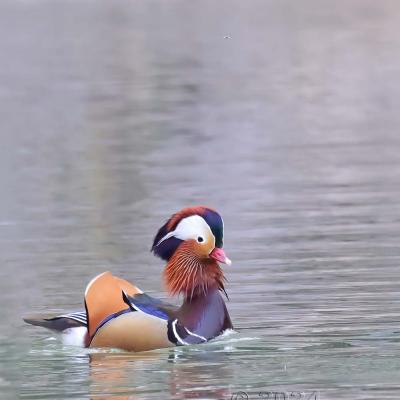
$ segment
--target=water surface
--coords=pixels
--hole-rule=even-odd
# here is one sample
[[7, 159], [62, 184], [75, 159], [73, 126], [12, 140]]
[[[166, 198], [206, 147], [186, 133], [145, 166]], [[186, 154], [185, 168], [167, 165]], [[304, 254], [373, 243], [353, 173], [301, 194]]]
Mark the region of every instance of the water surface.
[[[398, 399], [400, 395], [400, 245], [400, 126], [399, 45], [400, 3], [393, 1], [250, 1], [43, 1], [6, 1], [0, 3], [0, 109], [1, 119], [0, 176], [2, 189], [0, 199], [0, 398], [49, 399], [80, 398], [142, 399], [229, 398], [240, 390], [252, 398], [268, 398], [266, 392], [281, 392], [293, 400], [315, 392], [319, 399]], [[25, 313], [47, 311], [62, 312], [80, 309], [86, 283], [95, 275], [107, 269], [166, 299], [160, 277], [163, 263], [148, 252], [153, 236], [170, 213], [190, 204], [207, 204], [218, 209], [225, 219], [225, 250], [235, 263], [225, 269], [228, 278], [229, 310], [238, 332], [205, 345], [135, 354], [86, 350], [67, 346], [44, 330], [24, 325], [21, 318]]]

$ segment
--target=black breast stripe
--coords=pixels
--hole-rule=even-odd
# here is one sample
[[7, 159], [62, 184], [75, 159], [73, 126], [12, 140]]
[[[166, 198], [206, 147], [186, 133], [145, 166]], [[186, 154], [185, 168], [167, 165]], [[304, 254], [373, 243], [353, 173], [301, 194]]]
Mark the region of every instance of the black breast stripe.
[[207, 338], [192, 332], [184, 326], [177, 319], [171, 320], [171, 318], [168, 322], [168, 337], [169, 341], [177, 345], [182, 345], [197, 344], [207, 342]]

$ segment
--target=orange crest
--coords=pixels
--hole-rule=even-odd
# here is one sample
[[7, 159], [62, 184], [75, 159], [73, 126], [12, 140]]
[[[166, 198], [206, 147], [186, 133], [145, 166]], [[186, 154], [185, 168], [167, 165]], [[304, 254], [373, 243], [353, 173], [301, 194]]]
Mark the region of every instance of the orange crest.
[[180, 221], [185, 218], [194, 215], [202, 215], [207, 209], [209, 210], [216, 211], [211, 208], [206, 206], [192, 206], [194, 207], [189, 207], [185, 208], [174, 214], [172, 216], [168, 222], [167, 225], [167, 229], [171, 231], [172, 230], [174, 230]]

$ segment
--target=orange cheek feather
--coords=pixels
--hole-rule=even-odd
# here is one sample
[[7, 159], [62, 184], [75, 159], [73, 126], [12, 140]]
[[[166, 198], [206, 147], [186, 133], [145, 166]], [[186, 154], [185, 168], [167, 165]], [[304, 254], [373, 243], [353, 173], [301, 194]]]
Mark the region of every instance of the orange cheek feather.
[[201, 243], [199, 243], [195, 240], [191, 240], [193, 253], [198, 257], [202, 259], [204, 258], [208, 258], [209, 255], [214, 248], [214, 241], [210, 238], [207, 237], [205, 242]]
[[209, 287], [216, 284], [220, 287], [223, 287], [223, 283], [224, 277], [221, 269], [216, 261], [208, 257], [210, 246], [207, 246], [207, 242], [203, 244], [198, 243], [194, 240], [190, 240], [182, 243], [171, 258], [164, 271], [164, 278], [167, 289], [172, 295], [183, 293], [188, 297], [192, 297], [200, 292], [208, 290]]

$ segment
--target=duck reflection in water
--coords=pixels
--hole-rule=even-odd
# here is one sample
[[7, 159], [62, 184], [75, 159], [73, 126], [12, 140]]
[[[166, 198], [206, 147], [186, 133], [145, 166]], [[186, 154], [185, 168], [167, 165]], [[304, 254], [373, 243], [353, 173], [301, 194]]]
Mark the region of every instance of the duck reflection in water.
[[221, 382], [234, 382], [234, 373], [230, 361], [230, 353], [225, 351], [223, 346], [219, 344], [217, 348], [209, 349], [198, 348], [201, 346], [186, 347], [138, 353], [93, 353], [89, 355], [90, 383], [89, 393], [92, 399], [134, 400], [146, 397], [159, 396], [160, 387], [169, 387], [169, 394], [165, 394], [166, 398], [179, 399], [190, 399], [203, 398], [216, 399], [229, 398], [230, 392], [228, 385], [221, 387]]

